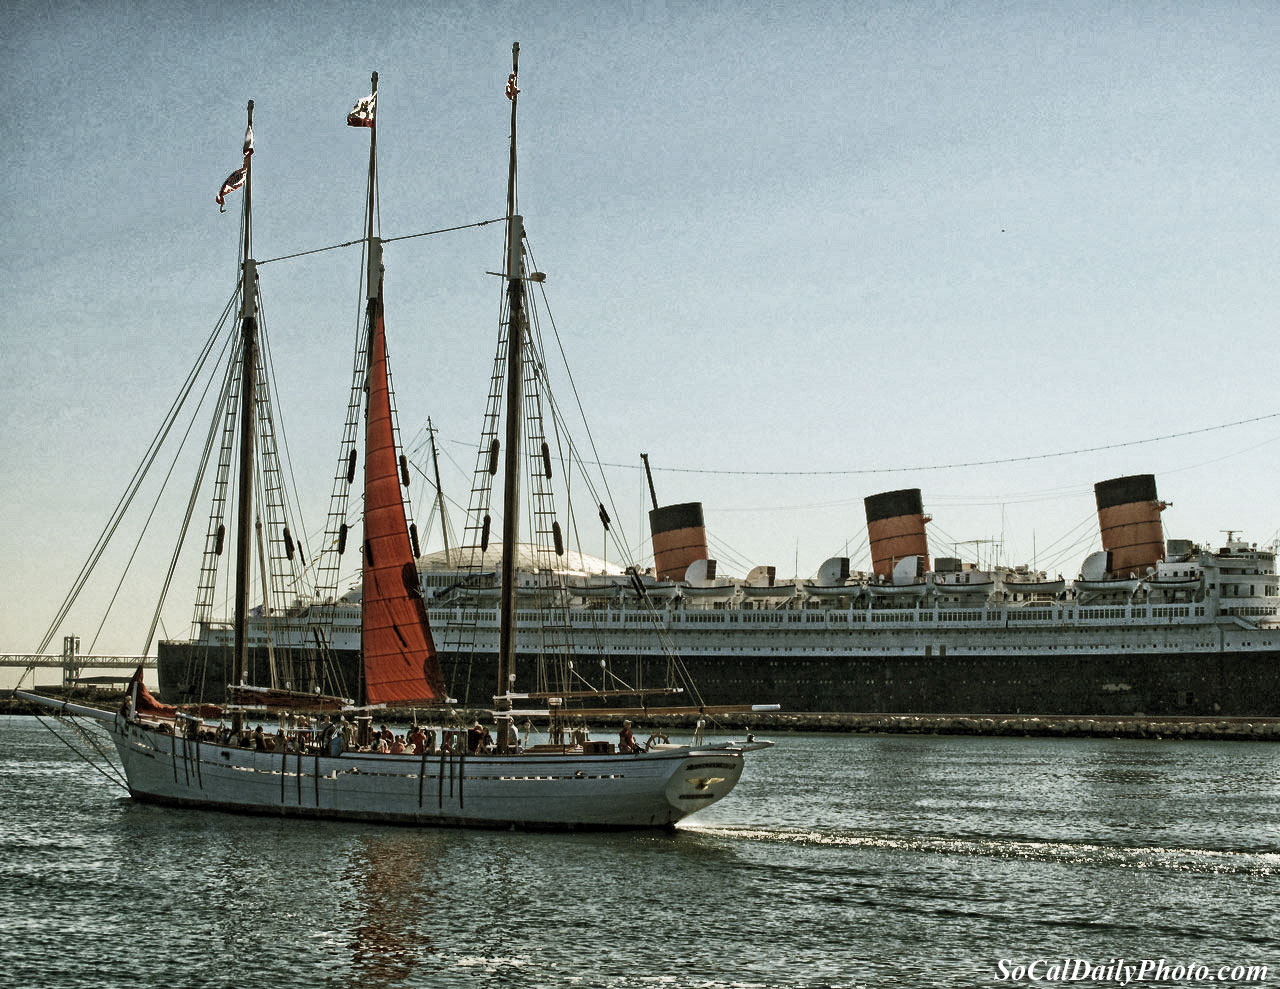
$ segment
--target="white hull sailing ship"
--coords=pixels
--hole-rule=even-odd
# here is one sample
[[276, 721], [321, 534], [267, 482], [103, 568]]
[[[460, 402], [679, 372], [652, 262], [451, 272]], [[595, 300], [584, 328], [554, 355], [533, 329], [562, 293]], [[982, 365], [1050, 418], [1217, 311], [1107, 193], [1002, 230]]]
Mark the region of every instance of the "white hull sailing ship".
[[[574, 705], [676, 694], [682, 688], [621, 685], [599, 690], [538, 679], [537, 689], [517, 693], [515, 654], [516, 591], [514, 570], [519, 528], [528, 320], [524, 303], [526, 268], [522, 218], [515, 213], [517, 45], [506, 93], [511, 102], [511, 147], [507, 218], [505, 340], [505, 443], [492, 442], [493, 476], [497, 474], [498, 449], [505, 446], [502, 534], [503, 555], [497, 687], [493, 695], [494, 745], [469, 743], [464, 732], [445, 720], [410, 751], [346, 748], [333, 727], [321, 734], [309, 717], [351, 705], [339, 697], [296, 690], [272, 664], [269, 684], [232, 688], [239, 709], [179, 708], [158, 703], [136, 675], [122, 712], [112, 712], [55, 701], [26, 690], [17, 693], [68, 718], [93, 718], [107, 731], [116, 748], [129, 792], [137, 799], [171, 805], [261, 813], [425, 824], [565, 828], [666, 827], [728, 795], [742, 775], [745, 754], [771, 744], [753, 740], [682, 745], [654, 735], [646, 745], [588, 740], [572, 720]], [[396, 427], [386, 356], [381, 242], [377, 228], [376, 115], [377, 75], [372, 96], [358, 104], [347, 122], [370, 129], [370, 159], [365, 234], [366, 316], [357, 355], [349, 419], [335, 487], [332, 543], [339, 556], [347, 541], [346, 505], [355, 474], [358, 410], [364, 411], [363, 594], [360, 624], [362, 741], [373, 713], [401, 709], [447, 717], [447, 695], [415, 567], [416, 531], [408, 522], [402, 485], [408, 480]], [[252, 253], [252, 101], [242, 167], [228, 181], [219, 197], [244, 188], [236, 355], [221, 410], [224, 443], [197, 607], [211, 601], [214, 576], [226, 539], [224, 523], [232, 461], [236, 462], [234, 615], [231, 646], [237, 671], [251, 670], [252, 566], [258, 560], [261, 584], [283, 583], [266, 563], [268, 546], [283, 547], [287, 565], [297, 565], [281, 484], [271, 482], [274, 468], [256, 462], [275, 453], [267, 386], [260, 352], [257, 266]], [[242, 714], [283, 708], [278, 731], [248, 735]], [[517, 719], [548, 718], [547, 742], [520, 746]], [[317, 624], [312, 630], [317, 653], [325, 653], [332, 635]], [[337, 574], [336, 561], [319, 570]], [[705, 704], [688, 710], [714, 714]]]
[[[429, 825], [507, 826], [531, 829], [615, 829], [667, 827], [726, 796], [741, 778], [744, 752], [766, 745], [762, 742], [692, 746], [659, 744], [647, 752], [627, 755], [604, 751], [611, 743], [547, 746], [504, 755], [470, 755], [464, 750], [413, 755], [353, 752], [332, 756], [313, 751], [258, 751], [209, 740], [202, 732], [182, 729], [188, 723], [162, 711], [126, 716], [57, 701], [48, 705], [64, 716], [96, 719], [103, 723], [116, 746], [131, 796], [142, 801], [169, 805], [267, 814]], [[21, 690], [18, 695], [47, 704], [51, 699]], [[603, 751], [588, 755], [593, 744]]]

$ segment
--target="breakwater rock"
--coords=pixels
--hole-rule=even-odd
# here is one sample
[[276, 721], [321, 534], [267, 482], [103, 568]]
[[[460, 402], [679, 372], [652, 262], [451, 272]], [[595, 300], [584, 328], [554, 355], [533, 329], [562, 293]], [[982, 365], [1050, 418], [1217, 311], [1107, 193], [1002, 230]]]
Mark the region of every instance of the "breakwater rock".
[[[715, 720], [719, 727], [749, 729], [759, 733], [786, 731], [811, 732], [965, 735], [1074, 738], [1122, 738], [1255, 741], [1280, 741], [1280, 719], [1244, 718], [1109, 716], [890, 714], [772, 712], [721, 716]], [[652, 718], [652, 722], [673, 728], [691, 728], [694, 718]]]

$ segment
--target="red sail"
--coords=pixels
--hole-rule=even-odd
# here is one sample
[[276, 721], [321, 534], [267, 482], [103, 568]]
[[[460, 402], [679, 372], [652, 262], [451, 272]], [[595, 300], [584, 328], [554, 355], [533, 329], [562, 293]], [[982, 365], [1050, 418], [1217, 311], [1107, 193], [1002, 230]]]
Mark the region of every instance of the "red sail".
[[369, 355], [365, 478], [362, 645], [367, 697], [369, 704], [426, 703], [443, 701], [445, 693], [410, 543], [400, 486], [391, 417], [382, 301], [375, 299]]

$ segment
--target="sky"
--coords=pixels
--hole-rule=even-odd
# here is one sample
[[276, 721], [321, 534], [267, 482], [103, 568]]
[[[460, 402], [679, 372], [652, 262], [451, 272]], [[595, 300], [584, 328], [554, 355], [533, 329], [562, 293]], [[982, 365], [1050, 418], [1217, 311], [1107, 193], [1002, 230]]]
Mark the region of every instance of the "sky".
[[[387, 239], [496, 218], [505, 212], [511, 43], [520, 41], [519, 206], [600, 459], [605, 462], [622, 534], [644, 563], [649, 503], [639, 454], [649, 453], [660, 503], [700, 501], [722, 574], [773, 564], [779, 577], [810, 577], [827, 557], [865, 552], [864, 497], [897, 488], [921, 488], [934, 553], [1074, 574], [1098, 543], [1093, 483], [1125, 474], [1155, 474], [1168, 536], [1217, 543], [1228, 529], [1262, 545], [1277, 538], [1280, 419], [1273, 368], [1280, 192], [1280, 9], [1271, 3], [419, 3], [198, 4], [11, 1], [1, 42], [3, 102], [0, 351], [5, 369], [0, 562], [9, 576], [0, 615], [0, 652], [31, 652], [48, 632], [77, 634], [98, 653], [138, 653], [170, 549], [141, 548], [126, 578], [104, 572], [61, 628], [50, 624], [236, 283], [239, 199], [220, 215], [213, 197], [238, 162], [247, 100], [255, 100], [254, 237], [259, 260], [343, 243], [360, 237], [368, 137], [343, 120], [378, 71], [382, 235]], [[502, 229], [496, 224], [387, 244], [386, 309], [402, 432], [413, 437], [430, 416], [439, 431], [446, 493], [466, 505], [497, 332]], [[346, 405], [360, 304], [359, 248], [262, 265], [261, 287], [290, 459], [308, 528], [322, 530]], [[165, 634], [186, 635], [197, 576], [179, 571], [162, 615]], [[582, 535], [584, 552], [603, 553], [598, 528]], [[561, 405], [575, 400], [551, 367]], [[132, 551], [122, 525], [116, 562]]]

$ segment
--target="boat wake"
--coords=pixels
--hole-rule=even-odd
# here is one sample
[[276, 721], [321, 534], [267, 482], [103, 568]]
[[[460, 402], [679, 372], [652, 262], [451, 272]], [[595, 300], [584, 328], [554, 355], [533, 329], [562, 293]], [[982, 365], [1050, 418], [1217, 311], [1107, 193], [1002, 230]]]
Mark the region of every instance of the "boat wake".
[[975, 856], [1039, 862], [1081, 864], [1119, 868], [1164, 870], [1178, 872], [1229, 875], [1280, 876], [1280, 853], [1189, 848], [1137, 847], [1070, 841], [1042, 841], [989, 837], [900, 836], [798, 828], [753, 828], [681, 824], [679, 831], [720, 839], [816, 847], [840, 847], [895, 852], [912, 852], [953, 856]]

